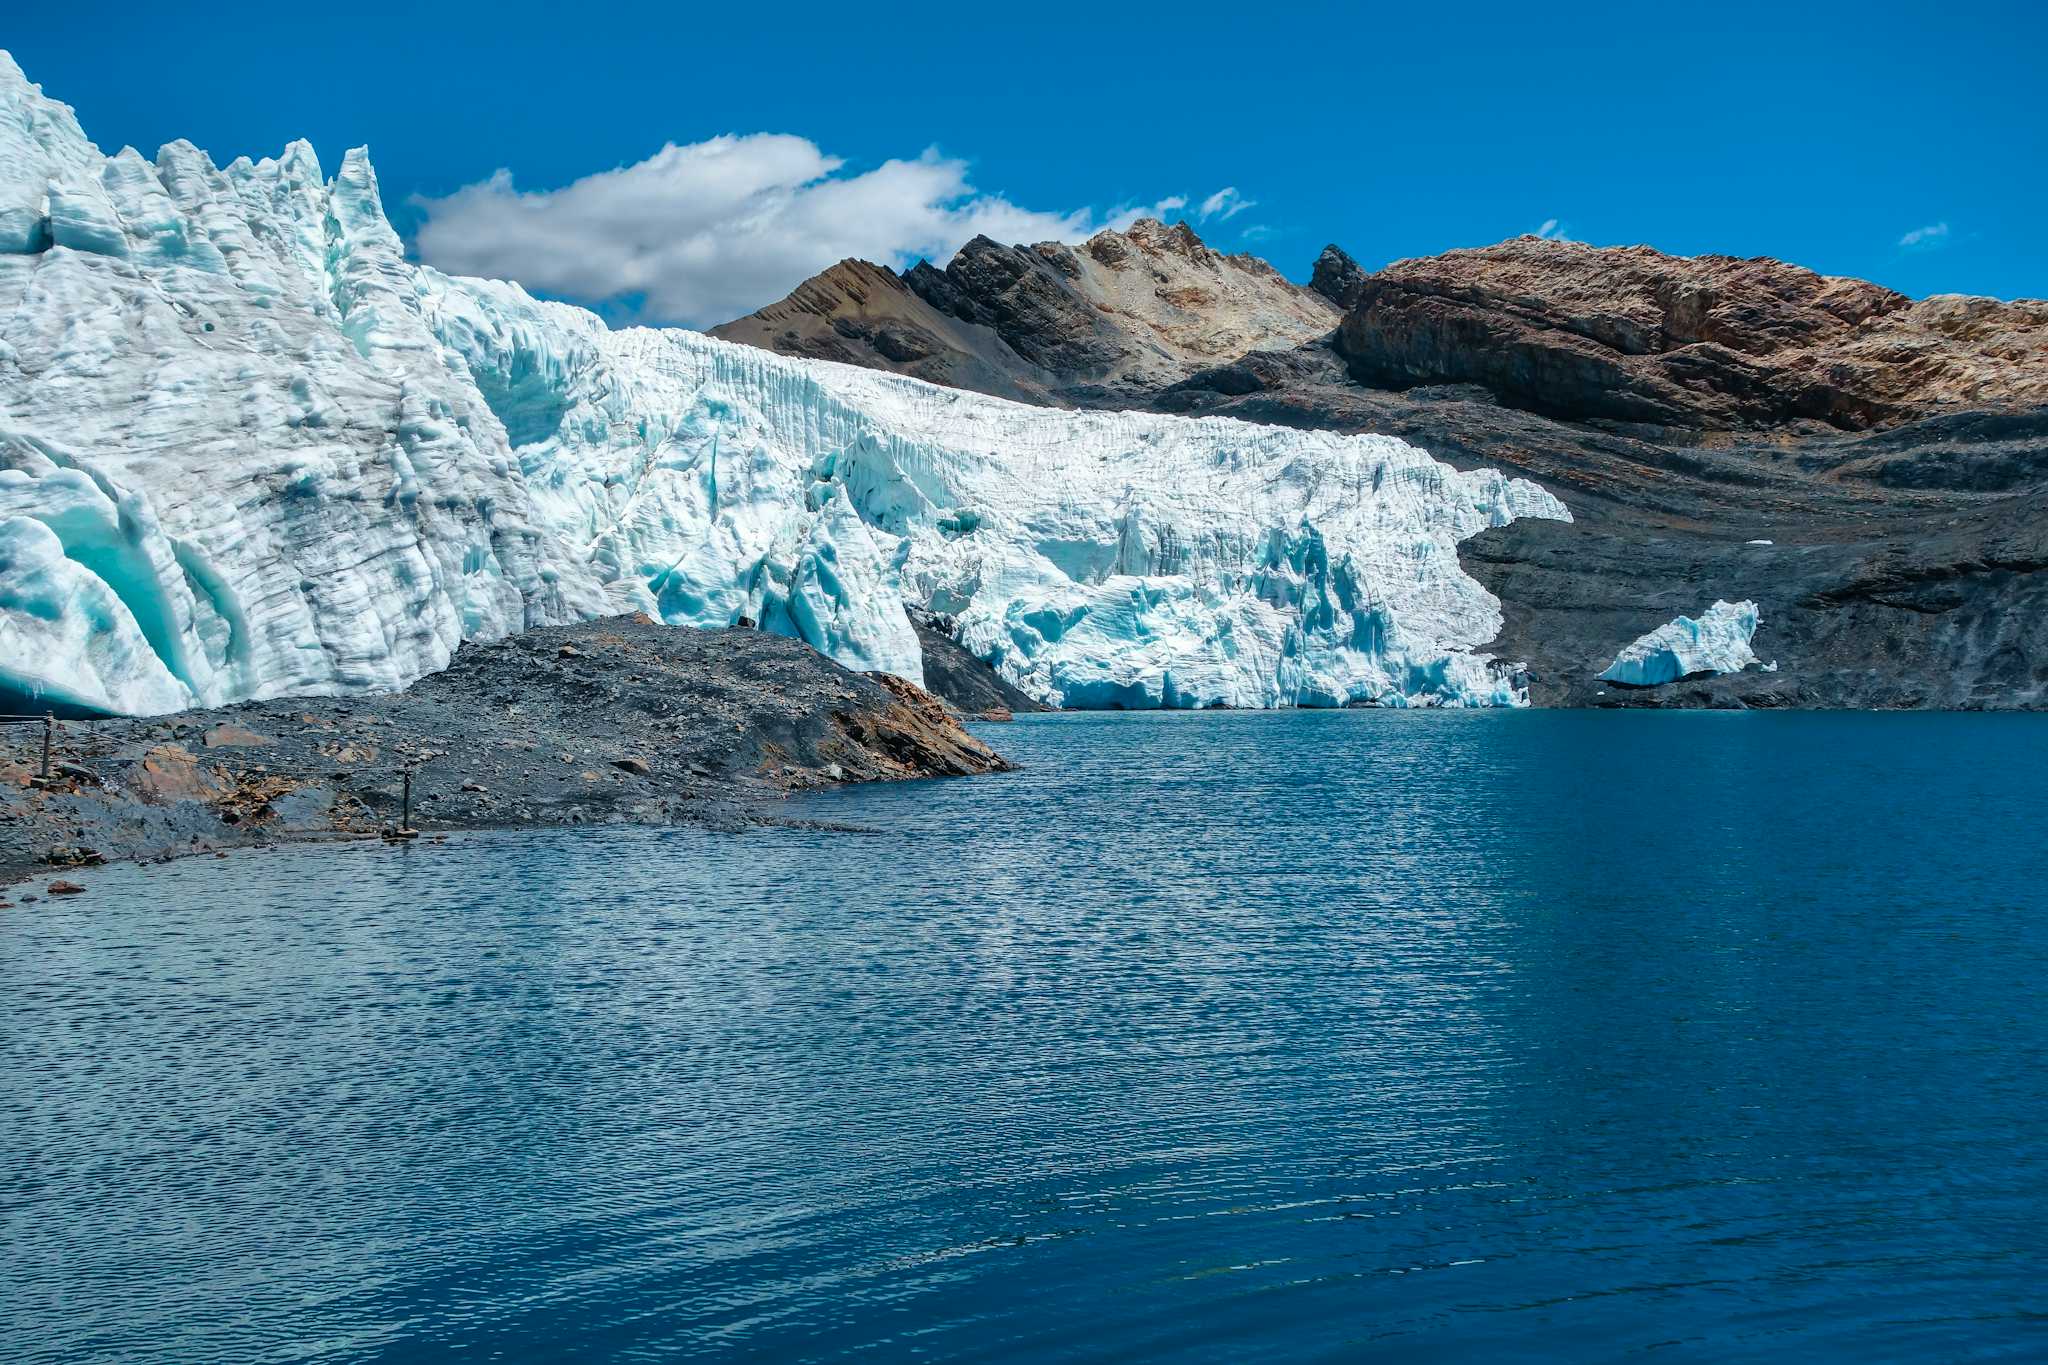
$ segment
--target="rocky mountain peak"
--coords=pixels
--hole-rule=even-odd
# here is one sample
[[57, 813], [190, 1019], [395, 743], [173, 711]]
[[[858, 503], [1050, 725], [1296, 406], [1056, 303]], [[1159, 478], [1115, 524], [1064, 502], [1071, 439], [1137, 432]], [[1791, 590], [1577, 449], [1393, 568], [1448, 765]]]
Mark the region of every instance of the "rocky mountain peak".
[[1356, 291], [1362, 284], [1367, 274], [1351, 256], [1334, 243], [1325, 247], [1313, 266], [1309, 288], [1341, 308], [1346, 307]]
[[1059, 242], [1007, 246], [981, 235], [964, 244], [943, 268], [924, 261], [891, 281], [907, 296], [889, 303], [886, 323], [876, 315], [879, 282], [850, 283], [847, 262], [808, 281], [778, 304], [715, 329], [712, 334], [792, 354], [865, 364], [1010, 397], [1091, 405], [1143, 402], [1149, 393], [1205, 368], [1253, 351], [1288, 350], [1329, 333], [1339, 316], [1329, 296], [1293, 283], [1256, 256], [1218, 253], [1188, 225], [1143, 217], [1122, 230], [1105, 229], [1077, 247]]
[[1099, 233], [1090, 243], [1091, 251], [1096, 241], [1106, 238], [1118, 238], [1145, 251], [1153, 253], [1170, 252], [1197, 260], [1216, 260], [1222, 257], [1206, 244], [1184, 220], [1168, 225], [1156, 218], [1145, 217], [1137, 220], [1121, 233], [1110, 230]]
[[876, 298], [905, 293], [907, 288], [900, 276], [886, 266], [855, 258], [847, 258], [809, 280], [790, 296], [789, 302], [811, 312], [828, 313], [841, 299], [865, 305]]

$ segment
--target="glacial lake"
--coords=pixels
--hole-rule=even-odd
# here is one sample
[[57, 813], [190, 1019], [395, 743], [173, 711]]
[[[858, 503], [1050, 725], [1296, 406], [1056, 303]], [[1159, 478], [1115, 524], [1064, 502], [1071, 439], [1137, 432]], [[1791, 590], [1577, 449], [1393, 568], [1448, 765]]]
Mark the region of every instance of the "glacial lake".
[[873, 833], [603, 830], [477, 837], [405, 848], [297, 849], [88, 873], [89, 895], [0, 911], [0, 1357], [11, 1362], [585, 1361], [2016, 1360], [2048, 1356], [2048, 716], [1307, 712], [1045, 717], [981, 731], [1026, 768], [1013, 776], [840, 791], [791, 803], [789, 814], [870, 826]]

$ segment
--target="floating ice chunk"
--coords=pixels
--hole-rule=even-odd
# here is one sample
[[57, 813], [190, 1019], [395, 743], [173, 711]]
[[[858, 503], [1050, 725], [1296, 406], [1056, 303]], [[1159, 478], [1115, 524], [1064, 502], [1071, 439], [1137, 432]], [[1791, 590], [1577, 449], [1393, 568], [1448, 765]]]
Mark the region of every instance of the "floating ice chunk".
[[1753, 539], [1744, 543], [1749, 546], [1772, 546], [1774, 542], [1769, 539]]
[[1759, 621], [1757, 604], [1749, 600], [1733, 603], [1718, 599], [1700, 618], [1681, 617], [1642, 636], [1622, 650], [1599, 678], [1622, 685], [1640, 687], [1655, 686], [1698, 675], [1736, 673], [1758, 661], [1750, 645]]

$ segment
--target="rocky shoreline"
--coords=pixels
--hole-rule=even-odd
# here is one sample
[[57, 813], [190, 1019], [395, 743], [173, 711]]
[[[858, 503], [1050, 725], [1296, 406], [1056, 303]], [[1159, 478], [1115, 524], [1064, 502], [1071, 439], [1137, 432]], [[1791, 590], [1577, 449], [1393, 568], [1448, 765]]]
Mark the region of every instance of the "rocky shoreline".
[[615, 617], [463, 646], [448, 668], [399, 693], [279, 699], [155, 717], [61, 723], [53, 746], [51, 780], [39, 781], [43, 727], [17, 724], [0, 731], [0, 885], [111, 860], [154, 860], [293, 842], [393, 838], [404, 827], [429, 835], [460, 830], [630, 823], [736, 829], [778, 823], [775, 800], [790, 792], [839, 784], [1004, 772], [1012, 765], [969, 733], [941, 700], [898, 678], [849, 672], [797, 640], [746, 629], [710, 631], [661, 626], [644, 617]]

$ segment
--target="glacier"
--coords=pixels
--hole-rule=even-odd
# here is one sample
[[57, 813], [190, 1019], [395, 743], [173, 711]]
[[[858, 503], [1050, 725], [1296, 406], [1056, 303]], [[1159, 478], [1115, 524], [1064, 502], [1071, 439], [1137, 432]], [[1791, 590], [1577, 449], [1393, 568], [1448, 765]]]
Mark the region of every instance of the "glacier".
[[[1716, 600], [1698, 619], [1682, 616], [1642, 636], [1624, 648], [1598, 678], [1625, 686], [1655, 686], [1697, 675], [1737, 673], [1759, 661], [1751, 646], [1760, 619], [1756, 602]], [[1775, 664], [1764, 665], [1765, 671], [1775, 671]]]
[[848, 666], [923, 681], [906, 603], [954, 616], [962, 644], [1032, 696], [1063, 706], [1522, 705], [1516, 671], [1483, 653], [1501, 627], [1500, 604], [1458, 564], [1459, 541], [1520, 517], [1570, 518], [1542, 487], [1489, 470], [1458, 471], [1403, 441], [1139, 413], [1084, 413], [1026, 406], [854, 367], [791, 359], [676, 329], [621, 328], [503, 282], [449, 277], [406, 259], [364, 149], [349, 151], [330, 180], [304, 141], [271, 158], [217, 165], [189, 142], [103, 156], [75, 119], [0, 52], [0, 704], [139, 714], [285, 695], [395, 689], [444, 666], [462, 641], [635, 609], [677, 626], [725, 627], [743, 618], [804, 640]]

